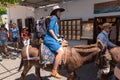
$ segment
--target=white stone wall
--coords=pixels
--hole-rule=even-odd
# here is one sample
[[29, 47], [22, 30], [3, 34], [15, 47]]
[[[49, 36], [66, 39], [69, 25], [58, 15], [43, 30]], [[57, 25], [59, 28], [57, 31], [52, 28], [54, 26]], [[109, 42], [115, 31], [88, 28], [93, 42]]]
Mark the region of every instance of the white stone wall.
[[[93, 13], [94, 9], [94, 4], [97, 3], [105, 2], [110, 1], [114, 1], [112, 0], [73, 0], [73, 2], [69, 2], [64, 4], [59, 5], [63, 7], [67, 10], [63, 13], [63, 14], [61, 18], [62, 19], [71, 19], [82, 18], [84, 20], [88, 20], [86, 19], [91, 18], [99, 16], [107, 16], [116, 15], [120, 15], [120, 12], [105, 13], [101, 14], [95, 14]], [[35, 17], [36, 20], [40, 18], [40, 16], [46, 16], [50, 14], [52, 8], [51, 7], [47, 7], [46, 10], [43, 8], [42, 9], [40, 8], [35, 9], [35, 10], [31, 8], [22, 6], [14, 6], [7, 8], [9, 18], [8, 16], [8, 19], [11, 20], [16, 23], [17, 18], [18, 19], [22, 19], [22, 23], [24, 27], [25, 23], [25, 18], [30, 17]]]
[[7, 10], [8, 17], [9, 21], [12, 20], [12, 22], [17, 23], [17, 19], [22, 19], [22, 24], [24, 27], [25, 23], [25, 19], [29, 17], [34, 17], [34, 9], [29, 7], [21, 6], [10, 6], [12, 7], [8, 7]]
[[[88, 20], [86, 19], [91, 18], [99, 16], [107, 16], [116, 15], [120, 15], [120, 12], [105, 13], [101, 14], [95, 14], [93, 13], [94, 9], [94, 4], [97, 3], [106, 2], [111, 1], [115, 1], [113, 0], [73, 0], [73, 2], [69, 2], [63, 5], [60, 6], [62, 6], [67, 10], [63, 13], [62, 18], [63, 19], [71, 19], [82, 18], [84, 20]], [[45, 9], [40, 9], [40, 8], [35, 10], [35, 18], [36, 20], [39, 19], [40, 16], [44, 16], [49, 15], [49, 14], [51, 11], [51, 7], [47, 8], [47, 11], [43, 10]]]

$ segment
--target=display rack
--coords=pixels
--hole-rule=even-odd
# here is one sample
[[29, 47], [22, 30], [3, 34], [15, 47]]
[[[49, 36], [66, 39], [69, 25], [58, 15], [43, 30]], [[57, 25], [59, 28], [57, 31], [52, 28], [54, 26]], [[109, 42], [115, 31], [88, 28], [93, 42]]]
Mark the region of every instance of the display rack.
[[94, 22], [92, 21], [84, 21], [83, 23], [82, 21], [81, 32], [81, 39], [85, 39], [90, 40], [88, 39], [93, 40], [93, 34]]
[[60, 28], [59, 31], [60, 35], [62, 35], [66, 38], [64, 39], [73, 40], [80, 40], [81, 32], [82, 19], [70, 19], [68, 20], [61, 20], [60, 24]]

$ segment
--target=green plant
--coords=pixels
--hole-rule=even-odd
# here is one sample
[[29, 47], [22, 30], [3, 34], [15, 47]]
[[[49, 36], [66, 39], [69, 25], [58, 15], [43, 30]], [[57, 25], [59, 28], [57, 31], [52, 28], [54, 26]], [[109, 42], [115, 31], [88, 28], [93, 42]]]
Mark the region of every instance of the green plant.
[[1, 6], [0, 7], [0, 15], [6, 14], [7, 12], [5, 7]]
[[15, 5], [19, 3], [20, 2], [24, 2], [26, 0], [0, 0], [0, 24], [2, 24], [1, 14], [2, 15], [7, 13], [7, 11], [5, 7], [9, 6], [10, 5]]
[[7, 12], [6, 8], [2, 6], [0, 6], [0, 26], [2, 23], [1, 15], [8, 13]]
[[1, 4], [5, 6], [7, 6], [7, 4], [13, 4], [18, 3], [19, 0], [0, 0]]

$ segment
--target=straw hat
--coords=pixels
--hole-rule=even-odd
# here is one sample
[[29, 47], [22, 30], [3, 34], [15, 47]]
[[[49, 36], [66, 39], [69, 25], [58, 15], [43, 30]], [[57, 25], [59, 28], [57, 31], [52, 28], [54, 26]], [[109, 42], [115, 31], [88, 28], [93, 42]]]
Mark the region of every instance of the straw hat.
[[60, 7], [60, 6], [57, 5], [52, 8], [51, 16], [55, 11], [60, 10], [61, 12], [65, 11], [65, 9]]
[[103, 28], [111, 28], [112, 26], [112, 24], [110, 23], [104, 23], [103, 26]]
[[114, 72], [115, 77], [119, 79], [120, 80], [120, 63], [115, 67]]
[[29, 29], [25, 26], [23, 26], [22, 29]]

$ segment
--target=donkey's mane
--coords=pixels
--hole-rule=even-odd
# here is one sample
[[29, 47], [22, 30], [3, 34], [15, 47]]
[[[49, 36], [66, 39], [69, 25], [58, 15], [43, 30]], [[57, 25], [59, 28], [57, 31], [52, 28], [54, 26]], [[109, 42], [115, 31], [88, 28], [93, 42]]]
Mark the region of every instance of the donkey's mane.
[[97, 45], [96, 44], [93, 44], [89, 45], [82, 45], [74, 46], [72, 47], [76, 49], [75, 50], [81, 54], [83, 53], [86, 54], [84, 53], [89, 54], [93, 52], [94, 52], [94, 51], [97, 47]]
[[83, 49], [88, 49], [94, 47], [98, 46], [96, 45], [98, 44], [92, 44], [88, 45], [81, 45], [73, 46], [74, 48]]
[[119, 46], [116, 46], [111, 48], [108, 50], [112, 50], [116, 48], [120, 48]]

